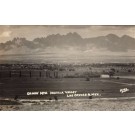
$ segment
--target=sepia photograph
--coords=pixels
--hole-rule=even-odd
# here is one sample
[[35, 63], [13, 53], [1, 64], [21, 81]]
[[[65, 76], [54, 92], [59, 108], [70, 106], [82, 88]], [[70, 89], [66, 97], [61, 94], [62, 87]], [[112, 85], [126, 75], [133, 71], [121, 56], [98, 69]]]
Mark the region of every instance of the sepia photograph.
[[135, 25], [0, 25], [0, 110], [5, 111], [82, 111], [135, 111]]

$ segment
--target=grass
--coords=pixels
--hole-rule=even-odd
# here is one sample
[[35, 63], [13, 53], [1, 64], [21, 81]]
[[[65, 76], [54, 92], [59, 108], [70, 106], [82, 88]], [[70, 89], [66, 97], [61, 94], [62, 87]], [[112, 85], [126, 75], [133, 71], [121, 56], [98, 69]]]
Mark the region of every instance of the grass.
[[[25, 98], [29, 99], [32, 98], [41, 99], [45, 98], [49, 99], [50, 97], [48, 96], [39, 96], [41, 95], [33, 96], [27, 96], [27, 92], [42, 91], [42, 92], [47, 91], [78, 91], [76, 92], [80, 94], [83, 93], [101, 93], [101, 96], [107, 96], [107, 94], [114, 97], [117, 96], [124, 96], [120, 94], [120, 89], [126, 88], [130, 90], [127, 95], [131, 93], [130, 97], [135, 95], [135, 85], [127, 85], [134, 83], [134, 80], [128, 79], [118, 79], [120, 80], [114, 79], [108, 79], [94, 78], [89, 80], [91, 81], [87, 81], [83, 78], [65, 78], [60, 80], [55, 79], [49, 80], [43, 80], [43, 79], [36, 81], [38, 80], [32, 79], [24, 80], [20, 79], [12, 80], [2, 80], [1, 83], [0, 88], [2, 88], [2, 90], [0, 90], [1, 95], [14, 98], [16, 95], [20, 98]], [[66, 98], [66, 95], [55, 95], [59, 98], [58, 99], [62, 98]], [[50, 98], [53, 98], [54, 100], [54, 94], [53, 97]]]

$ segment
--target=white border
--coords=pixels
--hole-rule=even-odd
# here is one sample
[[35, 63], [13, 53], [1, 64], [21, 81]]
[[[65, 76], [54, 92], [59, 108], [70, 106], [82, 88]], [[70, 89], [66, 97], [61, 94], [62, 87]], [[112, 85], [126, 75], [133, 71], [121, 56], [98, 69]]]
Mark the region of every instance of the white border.
[[129, 113], [123, 112], [94, 112], [2, 112], [1, 114], [1, 118], [2, 122], [0, 122], [0, 131], [2, 135], [22, 135], [27, 134], [38, 135], [36, 134], [43, 135], [47, 134], [50, 135], [64, 135], [79, 135], [103, 135], [115, 135], [113, 134], [125, 135], [129, 134], [130, 135], [134, 134], [134, 125], [132, 122], [135, 120], [134, 113], [128, 112]]
[[[0, 0], [0, 25], [62, 25], [135, 25], [135, 15], [134, 0], [72, 0], [13, 0]], [[36, 135], [54, 134], [63, 135], [67, 134], [74, 135], [82, 134], [85, 135], [108, 135], [113, 134], [125, 135], [129, 134], [130, 135], [134, 134], [134, 119], [135, 121], [134, 113], [130, 112], [0, 112], [0, 134], [5, 135], [25, 135], [23, 134]]]
[[0, 3], [0, 24], [14, 25], [19, 24], [32, 25], [36, 24], [49, 25], [67, 25], [65, 24], [72, 25], [87, 25], [112, 25], [126, 25], [124, 24], [134, 25], [135, 23], [134, 0], [32, 0], [1, 0]]

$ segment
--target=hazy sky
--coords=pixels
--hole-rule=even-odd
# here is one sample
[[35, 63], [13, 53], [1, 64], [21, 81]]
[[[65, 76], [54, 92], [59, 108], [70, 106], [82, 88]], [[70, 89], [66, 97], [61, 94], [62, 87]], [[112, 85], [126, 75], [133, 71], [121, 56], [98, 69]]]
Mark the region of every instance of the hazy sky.
[[86, 37], [93, 37], [105, 35], [112, 33], [117, 35], [120, 36], [124, 35], [128, 35], [135, 38], [135, 26], [99, 26], [77, 25], [65, 25], [65, 26], [60, 25], [54, 26], [56, 25], [48, 26], [50, 25], [40, 26], [33, 26], [35, 25], [27, 26], [28, 25], [22, 26], [15, 25], [9, 26], [6, 25], [2, 26], [1, 24], [0, 29], [0, 42], [5, 42], [5, 41], [13, 39], [15, 37], [25, 37], [30, 40], [33, 40], [34, 38], [41, 37], [45, 37], [48, 35], [52, 34], [56, 34], [58, 33], [64, 35], [70, 32], [76, 32], [81, 35], [81, 36], [85, 38]]

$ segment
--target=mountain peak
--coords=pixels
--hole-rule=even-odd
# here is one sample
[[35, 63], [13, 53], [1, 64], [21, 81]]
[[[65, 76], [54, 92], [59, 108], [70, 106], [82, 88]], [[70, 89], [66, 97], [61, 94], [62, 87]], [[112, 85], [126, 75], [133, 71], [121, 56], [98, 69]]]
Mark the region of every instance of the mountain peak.
[[16, 37], [12, 39], [14, 40], [18, 40], [18, 39], [22, 40], [26, 40], [26, 38], [22, 37]]
[[118, 41], [119, 39], [119, 37], [117, 35], [113, 34], [109, 34], [106, 36], [108, 40], [114, 41]]
[[66, 33], [68, 34], [64, 36], [78, 37], [81, 38], [81, 37], [78, 33], [74, 32], [72, 33], [71, 31], [70, 33]]
[[131, 37], [127, 35], [124, 35], [120, 38], [131, 38]]
[[116, 35], [111, 33], [112, 34], [108, 34], [107, 37], [111, 37], [120, 38]]

